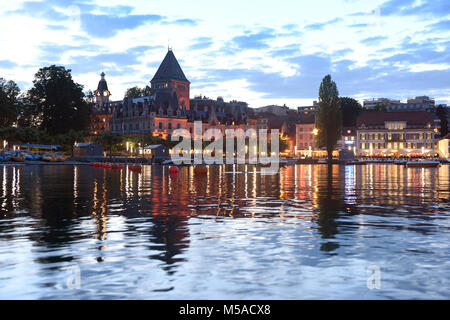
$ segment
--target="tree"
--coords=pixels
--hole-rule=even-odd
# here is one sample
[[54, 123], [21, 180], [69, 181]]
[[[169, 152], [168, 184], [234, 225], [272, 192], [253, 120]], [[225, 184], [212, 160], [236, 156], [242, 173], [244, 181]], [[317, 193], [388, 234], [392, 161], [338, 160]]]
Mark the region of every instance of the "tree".
[[38, 113], [41, 120], [40, 124], [40, 128], [45, 130], [51, 134], [63, 134], [69, 132], [71, 129], [77, 131], [84, 131], [89, 128], [91, 111], [87, 103], [84, 99], [83, 87], [79, 84], [74, 82], [72, 78], [70, 69], [66, 69], [62, 66], [53, 66], [41, 68], [35, 75], [34, 85], [28, 92], [28, 99], [35, 108], [36, 113]]
[[122, 140], [121, 136], [110, 131], [108, 131], [104, 133], [95, 137], [96, 142], [97, 142], [102, 145], [104, 149], [109, 150], [109, 153], [111, 159], [112, 157], [112, 150], [114, 146], [122, 142]]
[[7, 127], [13, 124], [17, 119], [17, 109], [19, 104], [18, 97], [20, 93], [20, 89], [14, 81], [7, 81], [0, 77], [0, 127]]
[[447, 108], [442, 105], [439, 105], [436, 109], [436, 114], [437, 116], [440, 120], [440, 133], [441, 137], [445, 137], [448, 133], [448, 113]]
[[335, 82], [331, 80], [331, 76], [327, 75], [323, 79], [319, 89], [319, 107], [317, 115], [317, 126], [318, 130], [317, 141], [320, 147], [326, 147], [328, 158], [328, 163], [331, 164], [332, 157], [332, 153], [337, 143], [341, 136], [342, 120], [342, 114], [341, 110], [338, 90]]
[[387, 109], [386, 105], [379, 103], [374, 107], [369, 109], [370, 108], [364, 108], [363, 111], [366, 112], [386, 112], [387, 110]]
[[127, 97], [136, 98], [145, 96], [149, 96], [151, 93], [151, 88], [147, 85], [146, 87], [142, 88], [140, 88], [136, 86], [127, 89], [125, 95]]
[[341, 107], [342, 115], [342, 125], [345, 127], [352, 127], [356, 126], [356, 122], [357, 118], [361, 113], [362, 111], [362, 107], [360, 103], [356, 100], [352, 98], [346, 97], [341, 97], [339, 98]]
[[74, 146], [75, 142], [82, 141], [84, 140], [84, 132], [82, 131], [76, 131], [72, 129], [70, 131], [65, 134], [59, 135], [59, 139], [58, 143], [67, 146], [71, 151], [71, 155], [73, 158], [74, 152]]

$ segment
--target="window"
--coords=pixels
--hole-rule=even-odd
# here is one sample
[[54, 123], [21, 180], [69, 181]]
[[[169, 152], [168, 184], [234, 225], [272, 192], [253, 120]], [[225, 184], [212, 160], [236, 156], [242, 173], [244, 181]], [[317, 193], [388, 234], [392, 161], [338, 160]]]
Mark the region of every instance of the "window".
[[163, 129], [163, 123], [161, 122], [159, 122], [159, 129]]
[[177, 127], [178, 130], [179, 128], [180, 130], [181, 126], [178, 122]]
[[172, 123], [169, 123], [168, 125], [168, 129], [171, 130], [172, 128]]

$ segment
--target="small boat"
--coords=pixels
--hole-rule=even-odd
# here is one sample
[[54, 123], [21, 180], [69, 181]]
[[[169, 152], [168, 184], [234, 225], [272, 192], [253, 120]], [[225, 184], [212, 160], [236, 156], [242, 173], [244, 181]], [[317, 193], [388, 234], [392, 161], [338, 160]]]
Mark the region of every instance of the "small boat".
[[366, 163], [366, 161], [360, 160], [355, 160], [351, 161], [347, 161], [343, 164], [348, 165], [365, 165]]
[[0, 155], [0, 161], [3, 162], [9, 161], [11, 159], [10, 155]]
[[394, 164], [397, 165], [403, 165], [407, 164], [408, 161], [406, 160], [394, 160]]
[[440, 162], [439, 161], [427, 160], [421, 160], [417, 161], [409, 161], [406, 163], [406, 167], [415, 168], [421, 168], [434, 167], [438, 167], [440, 166]]
[[25, 160], [25, 156], [21, 153], [17, 153], [11, 157], [12, 160], [18, 162], [24, 162]]

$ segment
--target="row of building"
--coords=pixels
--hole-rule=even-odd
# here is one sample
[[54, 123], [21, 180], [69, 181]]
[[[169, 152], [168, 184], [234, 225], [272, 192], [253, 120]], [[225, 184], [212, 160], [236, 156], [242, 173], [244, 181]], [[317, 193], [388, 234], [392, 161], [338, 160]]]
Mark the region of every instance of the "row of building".
[[[289, 145], [283, 155], [311, 157], [323, 156], [326, 152], [318, 147], [314, 139], [317, 134], [316, 121], [317, 102], [309, 107], [300, 107], [297, 111], [284, 106], [269, 106], [261, 108], [250, 108], [245, 102], [235, 101], [226, 102], [220, 97], [215, 100], [200, 96], [190, 99], [190, 84], [171, 49], [170, 48], [151, 82], [151, 91], [149, 96], [135, 98], [127, 97], [119, 101], [110, 101], [111, 96], [104, 73], [101, 74], [101, 79], [95, 92], [96, 100], [95, 115], [91, 132], [96, 135], [106, 131], [124, 134], [129, 133], [148, 134], [165, 139], [169, 138], [174, 130], [182, 128], [192, 133], [195, 121], [202, 121], [202, 131], [213, 128], [221, 130], [224, 134], [225, 129], [279, 129], [281, 138]], [[405, 110], [393, 108], [405, 105], [398, 102], [390, 104], [384, 99], [365, 103], [365, 108], [371, 108], [382, 103], [386, 106], [392, 106], [388, 112], [377, 112], [363, 113], [358, 119], [355, 127], [343, 128], [342, 137], [337, 148], [353, 151], [357, 155], [381, 155], [425, 153], [439, 152], [441, 156], [448, 157], [448, 149], [446, 154], [438, 150], [439, 130], [440, 124], [431, 111], [434, 107], [434, 100], [424, 97], [408, 100], [407, 106], [418, 105], [417, 110], [411, 110], [408, 106]]]

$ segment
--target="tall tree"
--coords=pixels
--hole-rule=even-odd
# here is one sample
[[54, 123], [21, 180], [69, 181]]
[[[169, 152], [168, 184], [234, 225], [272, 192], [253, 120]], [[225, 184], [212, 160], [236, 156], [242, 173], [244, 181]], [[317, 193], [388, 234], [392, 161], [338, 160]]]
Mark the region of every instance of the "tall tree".
[[439, 105], [436, 109], [436, 114], [437, 116], [440, 120], [440, 133], [441, 137], [445, 137], [448, 133], [448, 113], [447, 108], [442, 105]]
[[319, 107], [317, 115], [317, 126], [318, 130], [317, 141], [319, 146], [326, 148], [328, 157], [328, 163], [331, 164], [332, 157], [332, 153], [337, 143], [341, 136], [342, 122], [342, 114], [341, 110], [338, 90], [335, 82], [331, 80], [331, 76], [327, 75], [323, 79], [319, 89]]
[[344, 127], [352, 127], [356, 126], [356, 122], [357, 118], [360, 114], [362, 111], [362, 107], [360, 103], [356, 100], [352, 98], [346, 97], [341, 97], [339, 98], [341, 107], [343, 124]]
[[7, 81], [0, 77], [0, 127], [7, 127], [13, 124], [17, 119], [17, 109], [19, 104], [18, 97], [20, 93], [20, 89], [14, 81]]
[[89, 128], [91, 111], [87, 103], [84, 98], [83, 87], [79, 84], [74, 82], [72, 78], [70, 69], [66, 69], [62, 66], [53, 66], [41, 68], [35, 75], [34, 85], [28, 92], [28, 99], [35, 108], [41, 119], [40, 128], [45, 130], [51, 134], [61, 134], [69, 132], [71, 129], [75, 131], [84, 131]]

